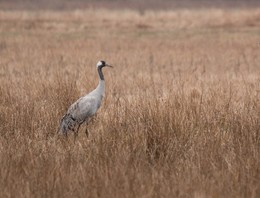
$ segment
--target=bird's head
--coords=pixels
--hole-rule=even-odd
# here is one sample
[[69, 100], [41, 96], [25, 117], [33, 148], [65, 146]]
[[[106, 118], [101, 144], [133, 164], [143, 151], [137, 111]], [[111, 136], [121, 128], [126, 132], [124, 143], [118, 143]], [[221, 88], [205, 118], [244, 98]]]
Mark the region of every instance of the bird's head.
[[109, 67], [114, 67], [110, 65], [105, 62], [106, 61], [100, 60], [97, 64], [97, 68], [102, 68], [106, 66]]

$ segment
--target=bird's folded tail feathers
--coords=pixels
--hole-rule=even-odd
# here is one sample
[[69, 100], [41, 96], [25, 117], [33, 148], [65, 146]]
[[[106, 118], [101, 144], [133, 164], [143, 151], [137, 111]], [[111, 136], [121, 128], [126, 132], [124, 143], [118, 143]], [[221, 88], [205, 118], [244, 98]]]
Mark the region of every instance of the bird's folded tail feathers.
[[77, 123], [76, 119], [72, 117], [73, 116], [69, 114], [65, 114], [62, 119], [61, 118], [60, 125], [58, 131], [58, 133], [60, 133], [64, 135], [67, 135], [68, 131], [74, 131], [74, 130], [78, 123]]

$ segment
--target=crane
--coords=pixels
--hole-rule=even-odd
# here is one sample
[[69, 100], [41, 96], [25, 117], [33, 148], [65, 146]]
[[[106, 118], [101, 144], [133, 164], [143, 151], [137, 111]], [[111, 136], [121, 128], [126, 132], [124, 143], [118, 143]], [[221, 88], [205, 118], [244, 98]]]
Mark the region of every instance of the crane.
[[[99, 108], [101, 104], [102, 98], [104, 97], [105, 93], [105, 85], [104, 76], [102, 70], [103, 67], [114, 67], [101, 60], [96, 65], [99, 77], [99, 83], [97, 87], [92, 91], [86, 95], [80, 98], [69, 107], [66, 113], [62, 118], [60, 122], [59, 132], [63, 133], [67, 138], [67, 133], [70, 131], [74, 132], [74, 139], [75, 141], [77, 134], [78, 136], [78, 131], [82, 123], [86, 122], [96, 113]], [[87, 127], [85, 132], [88, 137], [88, 130]]]

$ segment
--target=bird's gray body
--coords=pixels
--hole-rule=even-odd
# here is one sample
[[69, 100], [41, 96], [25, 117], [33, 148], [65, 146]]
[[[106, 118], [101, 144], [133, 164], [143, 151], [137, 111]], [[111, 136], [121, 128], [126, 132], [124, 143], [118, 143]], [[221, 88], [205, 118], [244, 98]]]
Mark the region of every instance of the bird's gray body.
[[60, 130], [63, 134], [67, 135], [68, 131], [73, 131], [76, 135], [81, 124], [85, 122], [95, 114], [99, 108], [101, 104], [103, 98], [105, 94], [105, 83], [102, 71], [102, 67], [107, 66], [104, 61], [99, 61], [97, 65], [99, 76], [99, 83], [97, 87], [93, 91], [86, 95], [80, 98], [68, 108], [68, 110], [61, 120], [60, 126]]

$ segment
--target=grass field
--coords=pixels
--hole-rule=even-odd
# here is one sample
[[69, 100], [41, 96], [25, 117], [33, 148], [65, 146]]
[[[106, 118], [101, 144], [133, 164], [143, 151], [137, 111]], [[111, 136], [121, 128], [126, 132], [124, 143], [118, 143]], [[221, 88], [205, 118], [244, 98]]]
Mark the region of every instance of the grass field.
[[[76, 11], [0, 11], [0, 18], [0, 180], [0, 197], [111, 197], [115, 198], [128, 197], [230, 197], [259, 197], [260, 193], [260, 18], [260, 9], [234, 9], [230, 10], [212, 9], [138, 12], [127, 10], [122, 11], [94, 10]], [[60, 119], [71, 103], [81, 96], [95, 88], [98, 82], [98, 78], [95, 65], [100, 58], [115, 66], [113, 69], [104, 69], [106, 84], [106, 96], [94, 120], [88, 126], [91, 135], [87, 139], [82, 126], [75, 144], [72, 133], [67, 140], [56, 134]]]

